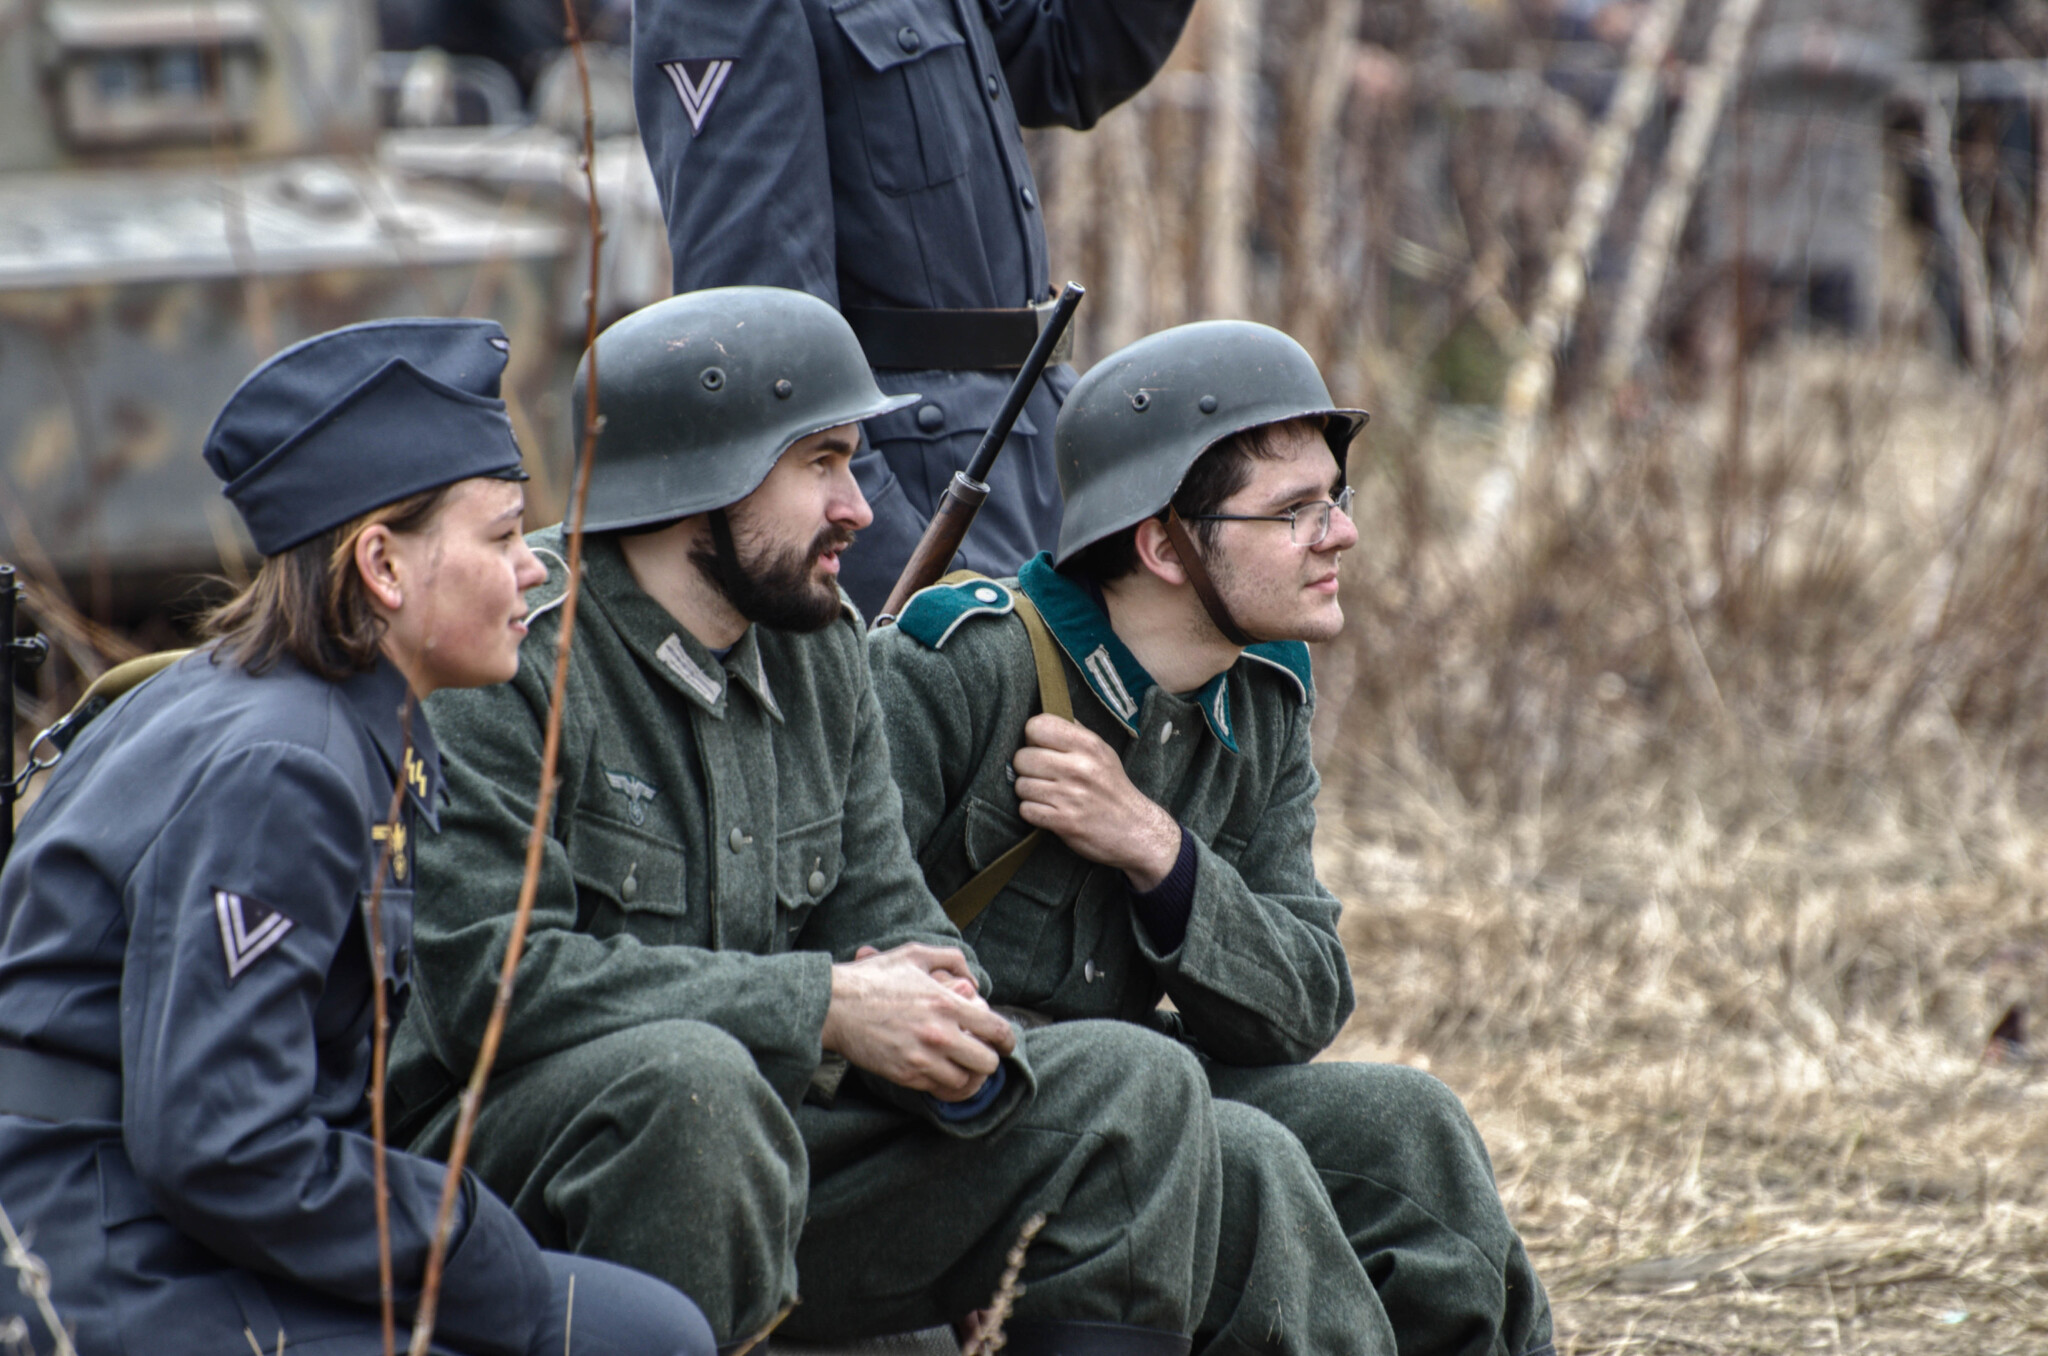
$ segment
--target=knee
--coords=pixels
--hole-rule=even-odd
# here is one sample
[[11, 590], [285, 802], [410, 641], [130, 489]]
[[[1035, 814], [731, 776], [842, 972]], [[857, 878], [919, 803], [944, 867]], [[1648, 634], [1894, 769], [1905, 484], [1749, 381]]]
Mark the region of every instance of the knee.
[[542, 1256], [552, 1282], [549, 1308], [530, 1348], [534, 1356], [550, 1356], [570, 1348], [582, 1356], [714, 1356], [717, 1347], [710, 1326], [699, 1307], [678, 1289], [632, 1269], [593, 1258], [544, 1251]]
[[765, 1140], [793, 1148], [798, 1142], [793, 1121], [747, 1049], [725, 1031], [701, 1022], [679, 1020], [650, 1023], [601, 1038], [577, 1052], [588, 1094], [579, 1105], [635, 1136], [652, 1135], [697, 1154], [719, 1151], [719, 1146], [756, 1148]]
[[[1099, 1101], [1121, 1100], [1161, 1108], [1206, 1106], [1211, 1096], [1199, 1061], [1186, 1046], [1159, 1033], [1126, 1022], [1109, 1020], [1063, 1022], [1031, 1034], [1056, 1050], [1067, 1067], [1059, 1077], [1086, 1081]], [[1031, 1047], [1036, 1060], [1039, 1045]]]

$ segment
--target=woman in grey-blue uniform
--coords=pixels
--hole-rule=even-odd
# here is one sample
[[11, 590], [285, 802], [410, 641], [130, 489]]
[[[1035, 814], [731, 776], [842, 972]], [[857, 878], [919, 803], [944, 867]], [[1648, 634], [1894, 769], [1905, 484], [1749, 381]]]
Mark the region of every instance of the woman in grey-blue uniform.
[[[131, 691], [81, 732], [25, 819], [0, 879], [0, 1201], [50, 1272], [49, 1297], [83, 1353], [220, 1356], [250, 1348], [338, 1356], [381, 1351], [374, 1145], [367, 1127], [374, 963], [366, 909], [380, 869], [384, 973], [396, 1011], [407, 991], [412, 839], [435, 824], [439, 762], [419, 700], [434, 690], [509, 680], [525, 628], [523, 591], [544, 576], [521, 536], [520, 458], [498, 389], [508, 341], [490, 321], [408, 320], [359, 324], [283, 351], [238, 387], [211, 430], [204, 452], [266, 559], [250, 587], [207, 619], [214, 641]], [[440, 1295], [436, 1351], [512, 1356], [572, 1352], [711, 1356], [713, 1339], [695, 1305], [668, 1286], [620, 1267], [541, 1251], [507, 1208], [472, 1178], [464, 1182]], [[445, 1168], [397, 1151], [388, 1155], [389, 1231], [398, 1307], [408, 1322], [418, 1297]], [[0, 1327], [17, 1314], [41, 1335], [38, 1308], [10, 1283], [0, 1287]]]

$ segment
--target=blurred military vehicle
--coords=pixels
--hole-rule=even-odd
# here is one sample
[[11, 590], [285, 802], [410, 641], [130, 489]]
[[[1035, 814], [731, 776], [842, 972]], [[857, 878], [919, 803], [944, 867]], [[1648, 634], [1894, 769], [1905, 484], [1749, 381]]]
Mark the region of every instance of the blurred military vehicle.
[[[402, 314], [491, 315], [514, 337], [505, 390], [531, 467], [535, 514], [557, 511], [568, 454], [566, 382], [583, 335], [589, 235], [580, 162], [581, 92], [561, 59], [535, 83], [533, 119], [512, 76], [477, 57], [378, 52], [374, 0], [0, 0], [0, 555], [39, 575], [95, 580], [98, 598], [158, 594], [167, 578], [253, 564], [247, 541], [197, 452], [215, 412], [240, 378], [267, 355], [310, 334], [362, 319]], [[603, 311], [621, 313], [667, 293], [667, 257], [653, 185], [633, 129], [620, 58], [592, 49], [603, 140], [595, 160], [607, 227]]]

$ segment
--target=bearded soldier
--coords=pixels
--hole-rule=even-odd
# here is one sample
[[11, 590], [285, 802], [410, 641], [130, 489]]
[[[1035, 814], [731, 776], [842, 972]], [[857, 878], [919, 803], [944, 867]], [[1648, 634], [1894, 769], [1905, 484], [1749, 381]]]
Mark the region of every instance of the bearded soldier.
[[[1327, 1188], [1312, 1212], [1336, 1215], [1349, 1248], [1295, 1244], [1295, 1266], [1260, 1271], [1247, 1305], [1299, 1314], [1342, 1276], [1369, 1275], [1402, 1351], [1521, 1356], [1550, 1344], [1548, 1303], [1501, 1205], [1483, 1144], [1455, 1096], [1439, 1082], [1407, 1067], [1308, 1062], [1334, 1039], [1355, 1003], [1332, 896], [1316, 880], [1311, 851], [1318, 777], [1309, 753], [1313, 691], [1307, 642], [1335, 638], [1341, 627], [1338, 557], [1357, 540], [1343, 463], [1365, 413], [1335, 407], [1310, 357], [1284, 333], [1245, 322], [1205, 322], [1157, 333], [1101, 361], [1078, 384], [1058, 420], [1056, 446], [1066, 512], [1057, 552], [1029, 561], [1015, 580], [947, 583], [915, 595], [895, 628], [877, 632], [870, 649], [910, 836], [928, 881], [990, 973], [995, 1000], [1056, 1023], [1113, 1017], [1168, 1033], [1199, 1053], [1217, 1103], [1255, 1107], [1307, 1151]], [[1257, 1236], [1294, 1235], [1266, 1209]], [[1225, 1242], [1251, 1229], [1225, 1205]]]
[[[835, 1339], [930, 1328], [985, 1305], [1026, 1219], [1050, 1216], [1028, 1256], [1008, 1342], [1012, 1352], [1182, 1353], [1209, 1294], [1221, 1193], [1214, 1115], [1197, 1063], [1121, 1023], [1082, 1023], [1023, 1036], [982, 998], [983, 975], [922, 883], [905, 840], [857, 615], [835, 585], [841, 551], [871, 516], [850, 471], [859, 423], [914, 401], [878, 391], [847, 322], [808, 294], [751, 286], [684, 294], [621, 320], [595, 346], [606, 423], [591, 473], [584, 575], [564, 707], [556, 800], [515, 1000], [476, 1141], [475, 1165], [541, 1240], [688, 1283], [723, 1346], [747, 1338], [802, 1292], [783, 1333]], [[542, 729], [566, 579], [561, 528], [530, 538], [551, 576], [531, 594], [526, 663], [515, 686], [431, 703], [452, 793], [440, 836], [422, 845], [414, 938], [416, 1005], [394, 1048], [393, 1094], [417, 1148], [444, 1153], [511, 925], [542, 756]]]

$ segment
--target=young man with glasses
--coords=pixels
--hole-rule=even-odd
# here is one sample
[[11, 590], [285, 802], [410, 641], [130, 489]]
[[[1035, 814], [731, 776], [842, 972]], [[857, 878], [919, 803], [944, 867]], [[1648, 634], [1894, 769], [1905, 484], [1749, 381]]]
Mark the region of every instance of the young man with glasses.
[[[920, 593], [869, 648], [910, 839], [925, 877], [993, 977], [992, 1001], [1032, 1022], [1119, 1017], [1196, 1049], [1216, 1097], [1225, 1173], [1223, 1249], [1257, 1254], [1250, 1266], [1219, 1257], [1218, 1277], [1244, 1276], [1244, 1302], [1298, 1328], [1362, 1291], [1368, 1311], [1344, 1315], [1343, 1329], [1390, 1328], [1399, 1350], [1523, 1356], [1550, 1347], [1550, 1308], [1496, 1190], [1485, 1148], [1458, 1099], [1439, 1081], [1404, 1066], [1309, 1062], [1335, 1038], [1354, 1005], [1335, 899], [1316, 880], [1311, 852], [1318, 781], [1309, 745], [1313, 695], [1307, 644], [1341, 632], [1338, 559], [1357, 539], [1343, 459], [1366, 414], [1335, 407], [1309, 355], [1278, 330], [1241, 322], [1206, 322], [1157, 333], [1103, 360], [1078, 383], [1054, 434], [1066, 514], [1057, 553], [1028, 562], [1015, 581], [959, 580]], [[1306, 1202], [1259, 1186], [1262, 1164], [1305, 1151], [1322, 1187]]]

